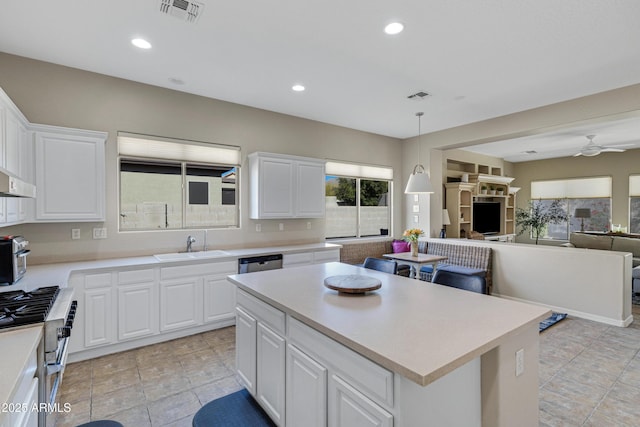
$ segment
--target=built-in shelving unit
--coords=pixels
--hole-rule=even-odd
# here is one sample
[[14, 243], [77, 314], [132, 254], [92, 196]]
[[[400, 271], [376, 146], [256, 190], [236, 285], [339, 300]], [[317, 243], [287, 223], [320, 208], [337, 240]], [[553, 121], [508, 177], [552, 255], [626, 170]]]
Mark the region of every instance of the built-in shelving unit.
[[[494, 240], [512, 241], [515, 234], [515, 217], [516, 195], [519, 188], [509, 186], [514, 178], [479, 173], [465, 175], [469, 182], [449, 182], [445, 184], [446, 192], [446, 206], [450, 216], [451, 224], [447, 226], [447, 238], [468, 238], [474, 226], [474, 215], [479, 214], [474, 209], [474, 203], [484, 202], [499, 205], [499, 209], [495, 210], [494, 215], [500, 215], [495, 219], [500, 228], [490, 238]], [[458, 164], [463, 162], [455, 162]]]
[[446, 164], [446, 178], [445, 182], [461, 182], [466, 174], [471, 175], [475, 174], [497, 176], [501, 176], [503, 172], [502, 168], [497, 166], [473, 163], [451, 159], [447, 159]]

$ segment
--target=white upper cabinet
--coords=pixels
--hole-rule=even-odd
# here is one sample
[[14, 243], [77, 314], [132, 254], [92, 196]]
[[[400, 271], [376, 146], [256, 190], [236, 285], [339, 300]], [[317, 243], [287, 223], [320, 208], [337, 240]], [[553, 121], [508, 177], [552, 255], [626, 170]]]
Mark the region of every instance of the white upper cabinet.
[[[29, 123], [26, 118], [1, 88], [0, 91], [0, 168], [14, 176], [29, 183], [33, 183], [32, 170], [31, 140], [30, 138]], [[27, 221], [32, 205], [33, 200], [9, 197], [1, 197], [0, 202], [0, 226], [11, 225]]]
[[260, 152], [249, 154], [250, 194], [250, 219], [308, 218], [315, 218], [324, 217], [325, 211], [325, 181], [324, 160]]
[[39, 125], [34, 125], [35, 137], [35, 176], [37, 192], [36, 203], [36, 220], [43, 222], [86, 221], [99, 222], [105, 220], [105, 144], [108, 133]]

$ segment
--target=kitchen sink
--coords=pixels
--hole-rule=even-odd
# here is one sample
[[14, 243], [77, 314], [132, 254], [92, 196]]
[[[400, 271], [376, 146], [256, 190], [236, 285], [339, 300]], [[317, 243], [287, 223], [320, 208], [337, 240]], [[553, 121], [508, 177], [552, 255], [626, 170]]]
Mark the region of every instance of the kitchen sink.
[[223, 250], [207, 250], [209, 251], [185, 252], [172, 253], [158, 254], [154, 255], [155, 258], [160, 261], [173, 261], [193, 259], [213, 258], [227, 256], [231, 254]]

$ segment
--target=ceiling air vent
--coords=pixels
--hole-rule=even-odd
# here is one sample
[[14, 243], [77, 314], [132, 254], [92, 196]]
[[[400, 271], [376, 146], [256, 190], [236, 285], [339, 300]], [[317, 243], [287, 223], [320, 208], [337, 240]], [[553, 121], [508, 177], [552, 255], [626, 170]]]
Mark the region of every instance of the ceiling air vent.
[[160, 12], [173, 16], [189, 23], [196, 23], [198, 19], [204, 10], [204, 4], [199, 2], [188, 0], [160, 0]]
[[422, 100], [429, 96], [429, 94], [423, 91], [420, 91], [418, 92], [410, 95], [406, 98], [413, 100]]

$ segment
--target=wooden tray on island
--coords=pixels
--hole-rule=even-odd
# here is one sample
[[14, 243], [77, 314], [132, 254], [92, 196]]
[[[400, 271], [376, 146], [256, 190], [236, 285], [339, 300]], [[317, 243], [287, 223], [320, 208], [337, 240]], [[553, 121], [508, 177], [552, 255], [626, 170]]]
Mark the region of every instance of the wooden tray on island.
[[362, 275], [337, 275], [335, 276], [331, 276], [324, 279], [324, 286], [330, 289], [335, 290], [341, 293], [358, 294], [362, 294], [379, 289], [383, 285], [379, 279], [370, 276]]

